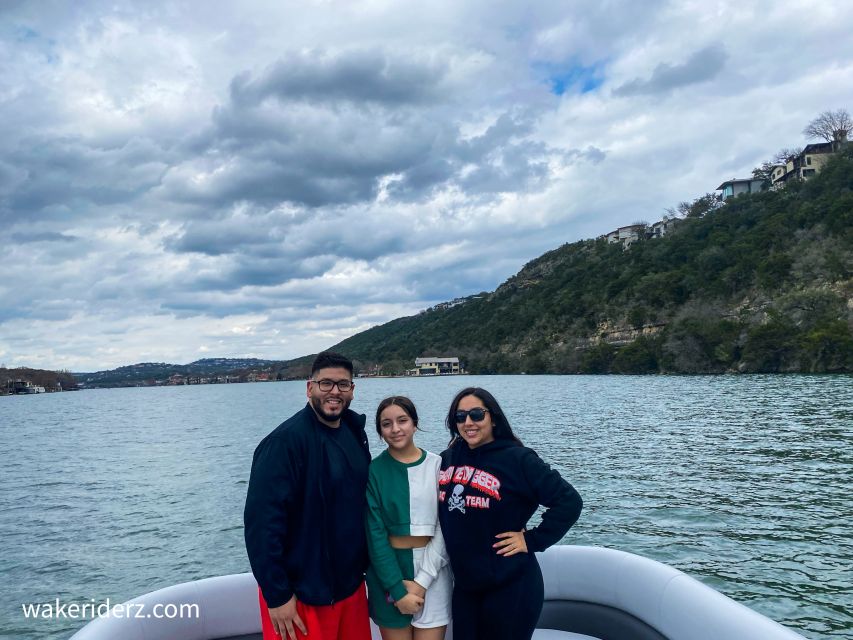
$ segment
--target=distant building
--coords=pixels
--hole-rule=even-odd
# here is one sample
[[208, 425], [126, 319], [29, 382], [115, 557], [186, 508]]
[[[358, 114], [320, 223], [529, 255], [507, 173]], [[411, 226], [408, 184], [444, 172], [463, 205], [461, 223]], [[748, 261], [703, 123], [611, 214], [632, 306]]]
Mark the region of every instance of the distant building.
[[724, 201], [730, 198], [746, 193], [756, 193], [762, 191], [764, 187], [764, 180], [759, 178], [748, 178], [744, 179], [733, 179], [722, 183], [716, 190], [721, 192], [721, 200]]
[[635, 224], [621, 227], [616, 230], [606, 234], [605, 238], [608, 243], [621, 243], [624, 248], [628, 248], [634, 242], [645, 236], [646, 228], [646, 224]]
[[814, 175], [822, 169], [832, 155], [836, 152], [836, 146], [832, 143], [808, 144], [798, 158], [800, 160], [799, 177], [805, 179]]
[[787, 168], [785, 164], [777, 164], [779, 165], [774, 165], [771, 171], [771, 186], [774, 187], [781, 183], [784, 183], [784, 178], [787, 172]]
[[442, 375], [452, 375], [462, 373], [458, 357], [426, 357], [415, 359], [415, 368], [406, 372], [410, 375], [419, 376]]
[[675, 226], [681, 222], [681, 218], [673, 217], [666, 217], [650, 226], [643, 223], [624, 226], [599, 237], [604, 239], [609, 244], [621, 243], [624, 249], [628, 249], [633, 243], [643, 238], [659, 238], [672, 232]]
[[32, 394], [45, 393], [46, 391], [45, 387], [40, 385], [36, 385], [29, 381], [22, 380], [18, 379], [19, 380], [7, 380], [7, 392], [13, 394]]
[[791, 180], [802, 180], [807, 179], [817, 174], [833, 154], [837, 152], [843, 145], [847, 144], [846, 139], [834, 142], [815, 143], [807, 145], [800, 154], [789, 159], [785, 165], [777, 165], [771, 173], [771, 181], [772, 187], [777, 189], [782, 187]]
[[648, 236], [651, 238], [659, 238], [671, 232], [676, 225], [681, 222], [681, 219], [664, 217], [661, 221], [656, 222], [651, 225]]

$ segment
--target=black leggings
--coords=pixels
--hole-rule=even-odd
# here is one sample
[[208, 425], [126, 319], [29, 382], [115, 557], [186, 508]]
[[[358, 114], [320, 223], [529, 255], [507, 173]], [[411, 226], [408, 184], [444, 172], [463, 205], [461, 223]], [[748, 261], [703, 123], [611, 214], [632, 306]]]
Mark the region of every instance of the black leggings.
[[523, 573], [505, 585], [484, 591], [468, 591], [454, 587], [452, 604], [453, 622], [453, 637], [462, 640], [530, 640], [542, 609], [544, 597], [544, 588], [542, 574], [536, 558], [531, 554], [530, 561]]

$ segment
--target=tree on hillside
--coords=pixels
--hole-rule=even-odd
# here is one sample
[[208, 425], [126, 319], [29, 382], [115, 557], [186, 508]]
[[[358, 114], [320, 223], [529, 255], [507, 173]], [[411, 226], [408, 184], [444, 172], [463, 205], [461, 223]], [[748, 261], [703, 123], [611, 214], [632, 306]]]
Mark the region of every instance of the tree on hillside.
[[773, 170], [776, 164], [772, 162], [764, 162], [761, 166], [757, 167], [752, 170], [752, 175], [754, 179], [759, 179], [769, 183], [771, 180]]
[[845, 109], [839, 109], [835, 111], [825, 111], [809, 123], [803, 131], [803, 134], [809, 138], [821, 138], [828, 142], [839, 142], [846, 141], [851, 130], [853, 130], [853, 120], [849, 114]]
[[712, 193], [706, 193], [706, 194], [694, 200], [690, 203], [683, 202], [679, 206], [679, 212], [682, 212], [685, 218], [696, 218], [703, 217], [720, 206], [720, 201], [716, 194]]
[[721, 203], [716, 195], [712, 193], [706, 193], [705, 195], [695, 199], [691, 202], [685, 201], [680, 202], [676, 207], [669, 207], [664, 210], [669, 218], [699, 218], [719, 207]]

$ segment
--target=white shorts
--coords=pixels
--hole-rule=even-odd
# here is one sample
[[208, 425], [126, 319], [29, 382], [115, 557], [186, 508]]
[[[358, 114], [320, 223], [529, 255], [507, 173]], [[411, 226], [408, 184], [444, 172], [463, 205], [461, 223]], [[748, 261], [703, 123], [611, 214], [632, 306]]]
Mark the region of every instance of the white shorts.
[[[419, 628], [432, 628], [447, 625], [451, 622], [451, 614], [453, 583], [452, 573], [449, 564], [444, 566], [426, 592], [423, 608], [413, 616], [412, 626]], [[416, 575], [419, 571], [424, 553], [424, 548], [414, 548], [413, 553], [413, 563]]]

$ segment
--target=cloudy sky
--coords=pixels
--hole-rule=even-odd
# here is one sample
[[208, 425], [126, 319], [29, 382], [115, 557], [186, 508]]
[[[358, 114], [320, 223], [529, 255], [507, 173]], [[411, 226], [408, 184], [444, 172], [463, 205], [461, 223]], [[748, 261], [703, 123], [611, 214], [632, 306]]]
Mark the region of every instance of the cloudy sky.
[[853, 2], [749, 1], [390, 2], [246, 0], [239, 2], [2, 1], [0, 9], [0, 365], [91, 371], [144, 361], [188, 362], [203, 357], [291, 358], [320, 350], [358, 331], [449, 299], [492, 289], [528, 261], [551, 248], [640, 220], [657, 221], [669, 206], [712, 190], [724, 179], [743, 176], [782, 147], [804, 145], [803, 126], [824, 109], [853, 108]]

